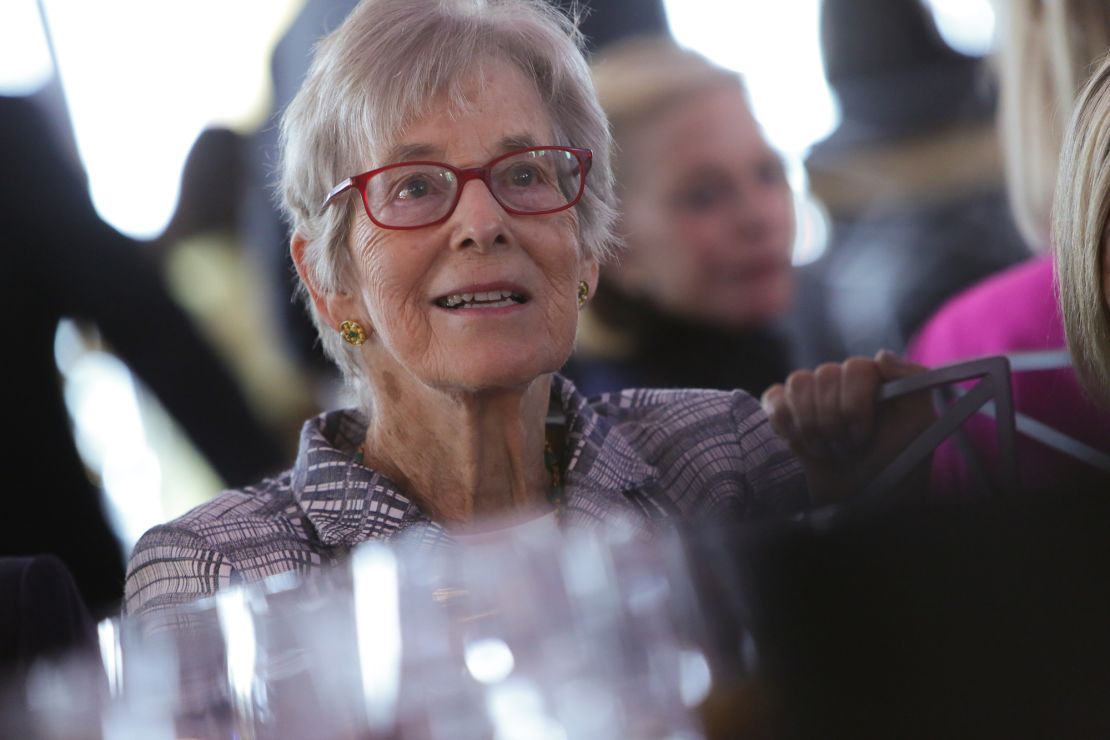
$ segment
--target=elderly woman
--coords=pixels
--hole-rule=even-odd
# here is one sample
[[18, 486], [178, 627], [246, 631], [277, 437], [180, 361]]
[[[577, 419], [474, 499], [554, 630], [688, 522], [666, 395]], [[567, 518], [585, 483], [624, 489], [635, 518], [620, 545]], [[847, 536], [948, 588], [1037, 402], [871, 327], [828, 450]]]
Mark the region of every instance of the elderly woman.
[[294, 468], [276, 478], [229, 492], [142, 537], [130, 559], [126, 611], [136, 613], [178, 605], [234, 583], [331, 563], [359, 542], [401, 533], [446, 546], [470, 531], [548, 516], [564, 528], [619, 521], [648, 534], [671, 518], [732, 512], [747, 516], [800, 510], [806, 504], [806, 463], [815, 496], [834, 496], [846, 488], [843, 470], [831, 470], [822, 441], [854, 428], [860, 455], [869, 449], [875, 386], [906, 371], [894, 360], [860, 361], [798, 374], [768, 397], [768, 407], [801, 454], [801, 461], [772, 429], [758, 402], [740, 392], [634, 390], [588, 402], [557, 372], [571, 352], [579, 313], [597, 285], [599, 264], [612, 250], [613, 195], [609, 134], [570, 20], [536, 0], [366, 0], [320, 46], [303, 88], [285, 113], [282, 193], [292, 226], [291, 252], [323, 344], [361, 400], [360, 409], [327, 413], [306, 423]]
[[1088, 390], [1105, 404], [1110, 406], [1110, 56], [1105, 56], [1081, 93], [1062, 150], [1053, 213], [1053, 228], [1060, 298], [1068, 345], [1076, 371]]

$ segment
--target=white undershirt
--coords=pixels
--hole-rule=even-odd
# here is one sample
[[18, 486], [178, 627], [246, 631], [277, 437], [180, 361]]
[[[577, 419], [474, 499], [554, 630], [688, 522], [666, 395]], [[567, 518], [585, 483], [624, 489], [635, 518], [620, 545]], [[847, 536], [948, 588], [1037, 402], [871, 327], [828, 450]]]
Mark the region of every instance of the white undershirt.
[[449, 530], [451, 537], [462, 544], [475, 544], [494, 539], [501, 539], [507, 534], [517, 537], [528, 539], [552, 530], [558, 530], [558, 523], [555, 510], [551, 510], [545, 514], [522, 521], [511, 520], [507, 523], [503, 520], [496, 520], [491, 528], [483, 529], [479, 531], [471, 530]]

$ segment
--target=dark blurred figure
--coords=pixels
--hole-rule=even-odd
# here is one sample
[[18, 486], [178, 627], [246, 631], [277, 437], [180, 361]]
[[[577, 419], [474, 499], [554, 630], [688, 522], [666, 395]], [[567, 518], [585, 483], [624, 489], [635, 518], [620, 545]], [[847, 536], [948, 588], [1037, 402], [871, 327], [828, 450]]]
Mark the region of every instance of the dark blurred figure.
[[70, 317], [93, 321], [109, 345], [150, 387], [228, 485], [239, 484], [276, 470], [281, 452], [253, 418], [238, 389], [178, 307], [167, 296], [159, 270], [140, 244], [126, 238], [101, 221], [92, 207], [83, 174], [51, 133], [53, 127], [32, 98], [0, 98], [0, 244], [7, 259], [0, 273], [0, 289], [6, 318], [0, 343], [9, 352], [4, 404], [10, 433], [5, 455], [11, 474], [6, 489], [8, 529], [0, 543], [0, 555], [54, 553], [69, 567], [85, 600], [96, 615], [114, 611], [123, 592], [122, 550], [106, 521], [98, 488], [89, 480], [72, 439], [54, 357], [54, 336], [59, 319]]
[[853, 355], [872, 355], [880, 348], [903, 351], [910, 337], [946, 298], [970, 283], [1022, 259], [1026, 250], [1008, 214], [1001, 159], [992, 119], [996, 98], [983, 63], [952, 51], [940, 37], [930, 12], [920, 0], [825, 0], [821, 15], [821, 37], [826, 76], [841, 105], [842, 121], [836, 132], [815, 148], [807, 160], [813, 193], [828, 207], [833, 224], [827, 255], [803, 271], [799, 313], [807, 345], [803, 365]]
[[[699, 529], [689, 540], [698, 581], [724, 662], [714, 674], [728, 677], [705, 708], [711, 737], [838, 738], [1093, 738], [1110, 736], [1110, 635], [1105, 628], [1105, 615], [1110, 609], [1110, 501], [1105, 490], [1060, 490], [1052, 497], [949, 498], [850, 508], [794, 524]], [[741, 648], [746, 630], [754, 644]]]
[[263, 275], [268, 264], [260, 264], [251, 250], [246, 250], [242, 235], [244, 201], [259, 196], [248, 188], [262, 188], [265, 197], [265, 185], [247, 182], [252, 139], [229, 129], [214, 127], [204, 130], [193, 144], [183, 168], [179, 200], [172, 220], [155, 245], [174, 300], [186, 310], [195, 325], [235, 377], [255, 417], [270, 430], [288, 453], [296, 448], [302, 420], [320, 411], [313, 393], [316, 389], [297, 370], [297, 359], [290, 356], [281, 318], [272, 301], [272, 282]]
[[251, 135], [245, 145], [243, 164], [247, 184], [242, 194], [242, 236], [268, 287], [273, 315], [279, 320], [273, 340], [285, 342], [287, 354], [298, 361], [301, 367], [324, 382], [338, 381], [338, 376], [318, 344], [316, 331], [299, 301], [293, 300], [296, 277], [289, 250], [289, 234], [272, 194], [277, 163], [278, 139], [277, 119], [299, 89], [309, 66], [312, 50], [317, 41], [338, 26], [359, 0], [319, 0], [306, 3], [274, 50], [271, 64], [274, 108], [268, 123]]
[[790, 261], [794, 227], [793, 197], [779, 156], [768, 145], [750, 109], [741, 78], [662, 37], [640, 37], [606, 47], [594, 60], [593, 71], [600, 101], [610, 119], [616, 141], [615, 172], [621, 205], [619, 230], [626, 247], [613, 264], [604, 265], [596, 296], [583, 316], [575, 354], [564, 371], [586, 395], [632, 387], [686, 387], [745, 390], [756, 396], [789, 372], [788, 346], [775, 328], [793, 299], [794, 277]]
[[62, 562], [51, 555], [23, 558], [0, 557], [0, 676], [10, 671], [22, 672], [29, 668], [37, 658], [56, 656], [75, 649], [90, 649], [96, 645], [95, 626], [78, 592], [72, 577]]

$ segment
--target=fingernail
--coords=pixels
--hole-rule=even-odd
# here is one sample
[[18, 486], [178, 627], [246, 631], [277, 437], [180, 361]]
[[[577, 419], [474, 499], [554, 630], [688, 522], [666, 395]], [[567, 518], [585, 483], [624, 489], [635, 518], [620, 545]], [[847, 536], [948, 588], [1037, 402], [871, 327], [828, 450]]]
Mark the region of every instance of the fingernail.
[[878, 359], [880, 362], [892, 365], [901, 368], [906, 368], [910, 367], [910, 363], [901, 356], [889, 350], [880, 350]]

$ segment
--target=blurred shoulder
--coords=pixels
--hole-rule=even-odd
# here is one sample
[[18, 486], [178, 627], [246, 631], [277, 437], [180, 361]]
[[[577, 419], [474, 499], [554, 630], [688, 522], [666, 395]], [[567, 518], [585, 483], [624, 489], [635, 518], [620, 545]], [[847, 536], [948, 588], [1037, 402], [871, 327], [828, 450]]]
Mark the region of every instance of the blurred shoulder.
[[151, 528], [140, 538], [129, 559], [125, 587], [125, 611], [130, 614], [171, 607], [197, 599], [239, 581], [255, 581], [292, 568], [297, 563], [320, 565], [322, 549], [292, 494], [290, 472], [251, 486], [226, 491], [169, 522]]
[[158, 540], [160, 536], [169, 537], [192, 535], [199, 537], [217, 548], [237, 545], [248, 531], [260, 531], [270, 528], [288, 529], [290, 515], [295, 515], [297, 507], [291, 489], [291, 470], [279, 476], [263, 480], [256, 484], [238, 489], [225, 490], [215, 497], [167, 523], [151, 529], [143, 539]]

